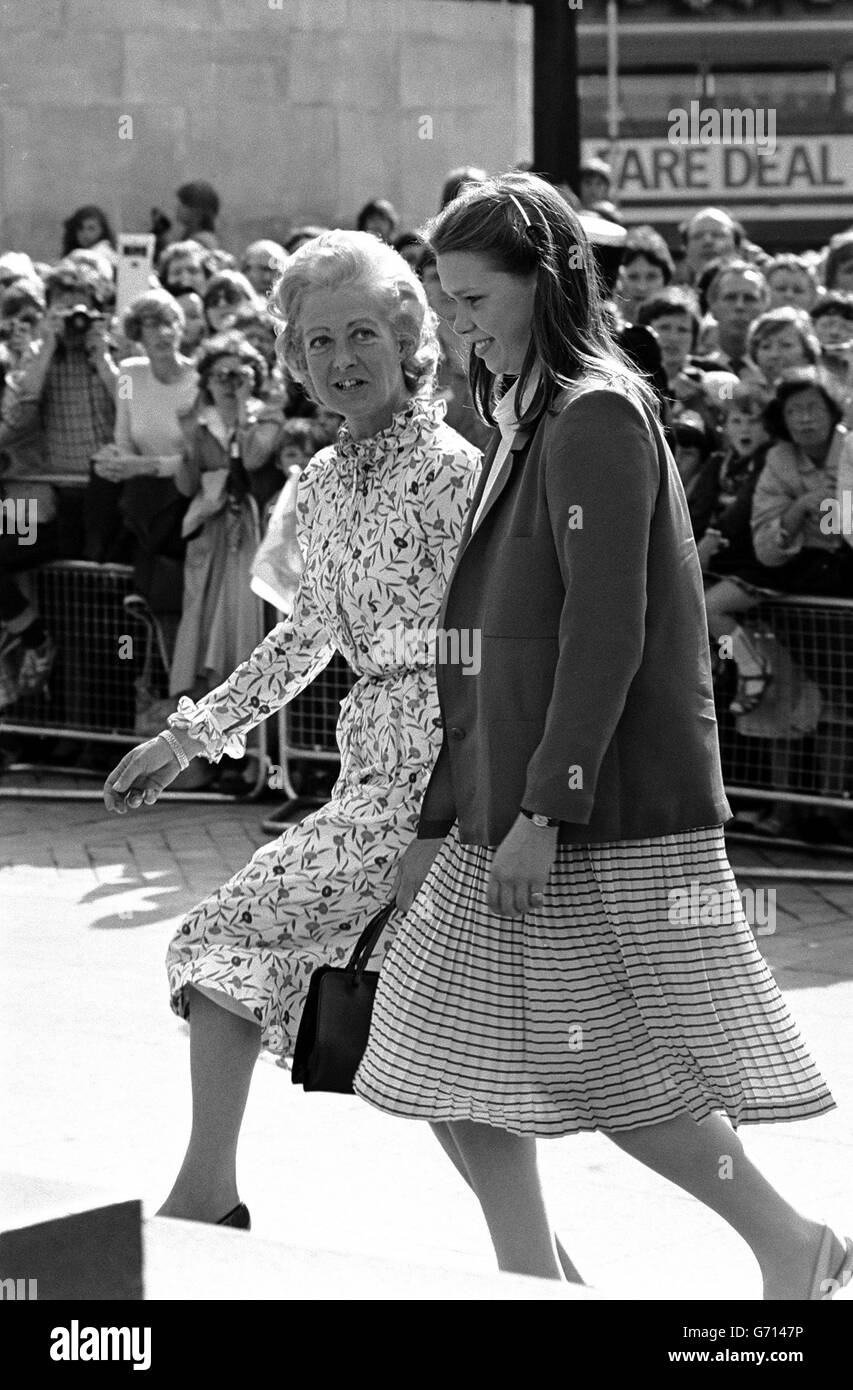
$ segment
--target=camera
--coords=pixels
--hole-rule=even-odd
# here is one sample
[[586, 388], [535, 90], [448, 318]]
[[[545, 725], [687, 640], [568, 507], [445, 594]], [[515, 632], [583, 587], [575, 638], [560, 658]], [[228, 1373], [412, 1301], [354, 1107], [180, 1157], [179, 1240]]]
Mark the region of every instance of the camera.
[[78, 304], [62, 312], [64, 332], [81, 335], [86, 333], [93, 324], [100, 321], [101, 315], [84, 304]]

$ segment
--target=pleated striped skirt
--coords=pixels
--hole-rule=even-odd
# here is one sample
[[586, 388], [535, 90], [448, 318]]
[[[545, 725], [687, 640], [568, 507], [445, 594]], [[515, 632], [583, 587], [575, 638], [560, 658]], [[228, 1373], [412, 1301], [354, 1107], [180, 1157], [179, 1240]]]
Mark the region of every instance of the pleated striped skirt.
[[580, 1131], [629, 1129], [688, 1114], [698, 1121], [720, 1110], [734, 1123], [788, 1121], [822, 1114], [836, 1104], [811, 1058], [754, 938], [727, 858], [722, 827], [712, 827], [628, 842], [559, 847], [541, 907], [518, 920], [496, 917], [485, 907], [492, 849], [461, 845], [454, 827], [390, 948], [381, 972], [368, 1047], [356, 1079], [356, 1090], [366, 1101], [391, 1114], [434, 1121], [472, 1120], [523, 1135], [558, 1136]]

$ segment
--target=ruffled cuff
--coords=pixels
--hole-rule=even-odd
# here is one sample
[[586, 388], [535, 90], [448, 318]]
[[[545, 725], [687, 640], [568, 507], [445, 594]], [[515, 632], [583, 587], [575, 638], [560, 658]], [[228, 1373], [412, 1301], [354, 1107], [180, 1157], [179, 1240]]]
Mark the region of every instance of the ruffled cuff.
[[246, 747], [245, 734], [230, 729], [223, 732], [218, 725], [216, 714], [210, 707], [202, 703], [197, 703], [185, 696], [180, 698], [176, 712], [168, 717], [167, 722], [170, 728], [183, 730], [203, 745], [204, 755], [211, 762], [218, 763], [224, 754], [239, 760], [245, 755]]

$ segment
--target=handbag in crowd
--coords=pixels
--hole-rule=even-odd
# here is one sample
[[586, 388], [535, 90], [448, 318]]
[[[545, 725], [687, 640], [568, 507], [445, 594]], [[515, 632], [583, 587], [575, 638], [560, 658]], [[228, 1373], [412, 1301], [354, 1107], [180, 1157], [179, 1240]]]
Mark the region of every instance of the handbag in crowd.
[[373, 917], [361, 935], [346, 967], [321, 966], [313, 973], [295, 1045], [292, 1067], [292, 1082], [303, 1086], [306, 1091], [314, 1090], [352, 1094], [354, 1077], [367, 1045], [373, 1006], [379, 975], [377, 971], [367, 971], [365, 967], [395, 907], [394, 900]]

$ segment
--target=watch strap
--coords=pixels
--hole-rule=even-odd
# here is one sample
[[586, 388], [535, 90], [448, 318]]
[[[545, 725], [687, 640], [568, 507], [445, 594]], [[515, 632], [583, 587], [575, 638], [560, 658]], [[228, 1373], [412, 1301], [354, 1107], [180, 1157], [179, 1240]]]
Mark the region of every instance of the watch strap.
[[557, 818], [550, 818], [539, 813], [529, 811], [522, 807], [519, 812], [541, 828], [552, 828], [558, 826], [562, 822]]

